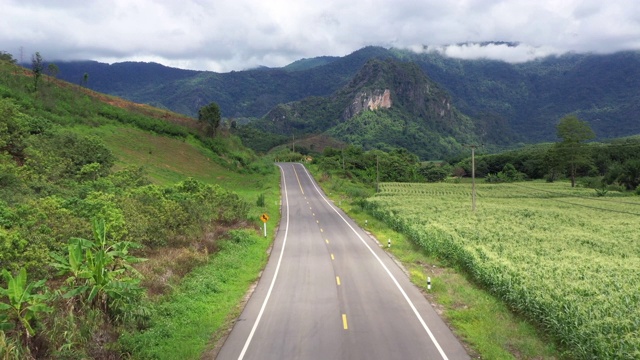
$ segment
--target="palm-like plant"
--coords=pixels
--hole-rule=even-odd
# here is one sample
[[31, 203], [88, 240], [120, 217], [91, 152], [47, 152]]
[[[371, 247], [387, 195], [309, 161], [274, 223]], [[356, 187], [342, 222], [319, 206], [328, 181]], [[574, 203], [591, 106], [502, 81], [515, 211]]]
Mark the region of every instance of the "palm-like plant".
[[32, 325], [32, 321], [36, 319], [39, 314], [43, 312], [49, 312], [52, 310], [46, 303], [48, 299], [48, 295], [41, 293], [37, 293], [36, 290], [44, 286], [45, 280], [41, 280], [36, 282], [27, 282], [27, 273], [25, 268], [22, 268], [15, 277], [7, 270], [3, 270], [2, 275], [7, 285], [7, 288], [0, 287], [0, 296], [8, 302], [0, 302], [0, 330], [7, 330], [18, 327], [18, 332], [23, 339], [27, 344], [31, 337], [35, 335], [35, 331]]

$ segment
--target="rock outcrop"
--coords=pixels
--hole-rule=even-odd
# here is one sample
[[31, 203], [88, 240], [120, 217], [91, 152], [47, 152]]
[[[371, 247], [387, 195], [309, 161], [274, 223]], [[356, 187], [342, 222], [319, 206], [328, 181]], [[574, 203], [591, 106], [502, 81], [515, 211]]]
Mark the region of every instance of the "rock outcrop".
[[391, 93], [389, 89], [377, 89], [372, 91], [368, 89], [357, 94], [351, 104], [345, 110], [342, 116], [343, 120], [347, 120], [360, 113], [365, 110], [376, 110], [382, 108], [389, 109], [392, 105]]

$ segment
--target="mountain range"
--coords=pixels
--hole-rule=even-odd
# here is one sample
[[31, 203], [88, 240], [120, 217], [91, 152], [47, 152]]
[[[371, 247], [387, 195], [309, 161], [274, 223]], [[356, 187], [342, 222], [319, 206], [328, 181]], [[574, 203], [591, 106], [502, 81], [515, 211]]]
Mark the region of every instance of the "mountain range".
[[[622, 52], [608, 55], [570, 54], [515, 64], [486, 59], [466, 60], [451, 58], [436, 52], [418, 53], [406, 50], [366, 47], [346, 56], [303, 59], [281, 68], [262, 68], [224, 73], [175, 69], [152, 63], [118, 63], [110, 65], [91, 61], [59, 63], [59, 78], [78, 83], [88, 74], [87, 86], [95, 90], [194, 116], [200, 107], [214, 101], [219, 104], [224, 118], [253, 118], [252, 124], [261, 130], [284, 135], [322, 133], [366, 147], [403, 146], [427, 159], [460, 150], [462, 143], [477, 142], [502, 146], [555, 140], [555, 125], [562, 116], [572, 113], [589, 122], [600, 139], [640, 134], [640, 82], [640, 52]], [[447, 103], [447, 121], [438, 121], [438, 101]], [[393, 106], [363, 106], [382, 99], [386, 92]], [[283, 115], [287, 121], [276, 120]], [[361, 109], [352, 105], [359, 102]]]

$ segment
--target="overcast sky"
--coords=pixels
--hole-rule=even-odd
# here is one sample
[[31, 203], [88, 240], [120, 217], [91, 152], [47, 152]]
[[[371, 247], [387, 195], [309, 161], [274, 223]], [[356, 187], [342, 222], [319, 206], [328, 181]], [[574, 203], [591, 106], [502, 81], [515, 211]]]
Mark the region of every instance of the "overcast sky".
[[[19, 60], [30, 61], [31, 55], [37, 51], [48, 61], [92, 59], [108, 63], [126, 61], [152, 61], [175, 67], [223, 72], [246, 69], [262, 65], [272, 67], [284, 66], [298, 59], [326, 55], [343, 56], [367, 45], [419, 49], [426, 45], [452, 56], [468, 58], [485, 57], [515, 62], [568, 51], [605, 53], [640, 48], [640, 4], [636, 0], [325, 0], [30, 0], [0, 0], [0, 51], [10, 52]], [[495, 46], [454, 46], [461, 42], [505, 41], [521, 43], [519, 47]]]

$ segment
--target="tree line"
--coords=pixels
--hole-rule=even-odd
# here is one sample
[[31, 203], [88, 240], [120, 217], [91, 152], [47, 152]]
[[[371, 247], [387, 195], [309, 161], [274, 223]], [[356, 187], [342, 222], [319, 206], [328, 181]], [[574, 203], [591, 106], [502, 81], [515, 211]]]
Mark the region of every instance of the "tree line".
[[[544, 179], [551, 182], [568, 178], [573, 186], [581, 185], [596, 188], [608, 187], [620, 190], [636, 190], [640, 185], [640, 137], [623, 138], [604, 143], [588, 141], [595, 138], [595, 134], [587, 122], [573, 115], [568, 115], [560, 120], [556, 127], [558, 142], [532, 145], [519, 149], [493, 154], [480, 154], [475, 157], [475, 175], [489, 182], [506, 182], [527, 180]], [[417, 156], [401, 148], [389, 151], [375, 150], [365, 151], [360, 147], [350, 145], [341, 149], [327, 148], [320, 154], [315, 154], [314, 161], [322, 171], [338, 172], [342, 175], [374, 186], [376, 182], [436, 182], [472, 176], [471, 157], [460, 157], [434, 162], [420, 162]], [[309, 152], [307, 148], [298, 151]]]

